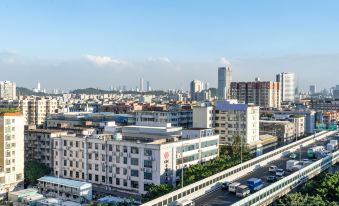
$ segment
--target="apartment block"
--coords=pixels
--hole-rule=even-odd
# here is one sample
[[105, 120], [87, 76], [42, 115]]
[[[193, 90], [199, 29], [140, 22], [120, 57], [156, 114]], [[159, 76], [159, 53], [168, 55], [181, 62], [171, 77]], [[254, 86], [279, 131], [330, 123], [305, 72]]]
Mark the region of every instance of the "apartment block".
[[284, 144], [289, 142], [295, 140], [296, 136], [295, 129], [296, 131], [294, 123], [293, 123], [289, 121], [276, 121], [264, 120], [260, 120], [260, 135], [271, 135], [277, 137], [278, 139], [279, 144], [283, 145]]
[[20, 112], [12, 112], [10, 113], [0, 113], [0, 195], [4, 195], [7, 193], [23, 186], [24, 176], [24, 120]]
[[150, 122], [161, 123], [171, 123], [172, 126], [174, 126], [186, 128], [192, 128], [193, 120], [192, 122], [193, 111], [191, 107], [187, 108], [183, 108], [164, 110], [159, 111], [151, 110], [136, 111], [135, 113], [136, 117], [136, 123]]
[[54, 138], [62, 136], [66, 136], [68, 133], [68, 131], [57, 130], [43, 129], [26, 129], [25, 132], [24, 140], [25, 146], [24, 152], [25, 156], [25, 160], [36, 161], [41, 163], [52, 169], [53, 169], [53, 162], [54, 164], [53, 157], [54, 159], [53, 152], [53, 143], [52, 138]]
[[17, 98], [16, 93], [16, 84], [15, 82], [7, 81], [0, 81], [0, 99], [2, 99], [13, 100]]
[[262, 108], [280, 108], [281, 104], [281, 91], [279, 82], [265, 81], [257, 81], [253, 82], [231, 82], [231, 98], [236, 99], [241, 102], [245, 102], [247, 104], [253, 104]]
[[236, 100], [227, 100], [223, 101], [217, 101], [215, 107], [215, 129], [216, 133], [220, 135], [220, 144], [231, 144], [233, 141], [233, 135], [240, 135], [243, 139], [245, 143], [251, 144], [251, 143], [259, 140], [259, 107], [240, 103]]
[[58, 101], [59, 100], [55, 99], [40, 97], [25, 97], [17, 100], [0, 100], [0, 108], [19, 108], [23, 115], [25, 120], [25, 125], [40, 125], [44, 124], [46, 119], [49, 114], [53, 114], [58, 112]]

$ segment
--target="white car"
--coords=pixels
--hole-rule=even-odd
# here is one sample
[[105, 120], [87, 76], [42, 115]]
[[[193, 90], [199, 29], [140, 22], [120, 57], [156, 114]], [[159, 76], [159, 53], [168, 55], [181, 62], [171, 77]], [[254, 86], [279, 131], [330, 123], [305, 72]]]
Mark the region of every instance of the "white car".
[[273, 166], [275, 165], [269, 167], [269, 172], [273, 172], [272, 173], [276, 172], [277, 168], [278, 170], [277, 166]]
[[285, 173], [283, 169], [277, 169], [276, 172], [276, 176], [279, 177], [283, 177]]

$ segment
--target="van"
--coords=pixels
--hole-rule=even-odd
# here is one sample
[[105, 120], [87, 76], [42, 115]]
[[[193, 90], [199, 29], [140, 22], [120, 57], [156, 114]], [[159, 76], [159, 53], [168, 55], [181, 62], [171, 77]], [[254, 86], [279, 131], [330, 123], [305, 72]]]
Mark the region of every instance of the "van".
[[236, 196], [239, 197], [245, 197], [249, 195], [250, 193], [250, 188], [249, 190], [248, 186], [244, 185], [239, 185], [241, 186], [236, 187]]
[[229, 192], [235, 193], [236, 191], [236, 187], [237, 187], [241, 185], [239, 182], [235, 182], [229, 185]]
[[175, 205], [180, 206], [195, 206], [195, 203], [191, 200], [184, 200], [179, 202]]

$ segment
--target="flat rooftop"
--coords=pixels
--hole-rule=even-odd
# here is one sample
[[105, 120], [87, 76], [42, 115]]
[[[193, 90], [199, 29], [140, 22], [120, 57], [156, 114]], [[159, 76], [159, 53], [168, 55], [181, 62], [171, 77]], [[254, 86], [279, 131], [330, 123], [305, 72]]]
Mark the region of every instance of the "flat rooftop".
[[38, 181], [46, 182], [54, 184], [58, 184], [63, 185], [69, 187], [76, 188], [80, 188], [82, 186], [86, 185], [90, 185], [90, 183], [79, 181], [69, 179], [61, 178], [50, 176], [45, 176], [43, 177], [38, 179]]

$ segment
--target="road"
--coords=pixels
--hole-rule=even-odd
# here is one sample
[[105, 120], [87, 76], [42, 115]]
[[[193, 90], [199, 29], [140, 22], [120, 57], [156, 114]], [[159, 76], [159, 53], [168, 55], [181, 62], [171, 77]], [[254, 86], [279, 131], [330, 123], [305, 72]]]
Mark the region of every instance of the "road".
[[[235, 194], [226, 191], [220, 190], [216, 191], [200, 198], [195, 200], [195, 205], [200, 206], [221, 206], [230, 205], [240, 200], [241, 198], [236, 197]], [[267, 185], [273, 184], [266, 181], [266, 177], [271, 175], [268, 170], [269, 166], [274, 165], [282, 169], [286, 170], [286, 161], [291, 159], [288, 157], [284, 157], [272, 162], [267, 165], [257, 169], [247, 175], [240, 178], [235, 181], [246, 185], [246, 181], [251, 178], [255, 177], [256, 178], [261, 178], [264, 182], [264, 187], [269, 186]], [[297, 156], [296, 160], [303, 159], [307, 159], [307, 149], [312, 147], [321, 145], [326, 147], [326, 144], [330, 141], [322, 142], [320, 141], [302, 148], [295, 152]], [[335, 139], [339, 140], [339, 137], [330, 137], [330, 139]], [[285, 176], [292, 174], [285, 171]], [[302, 154], [300, 159], [299, 154]]]

